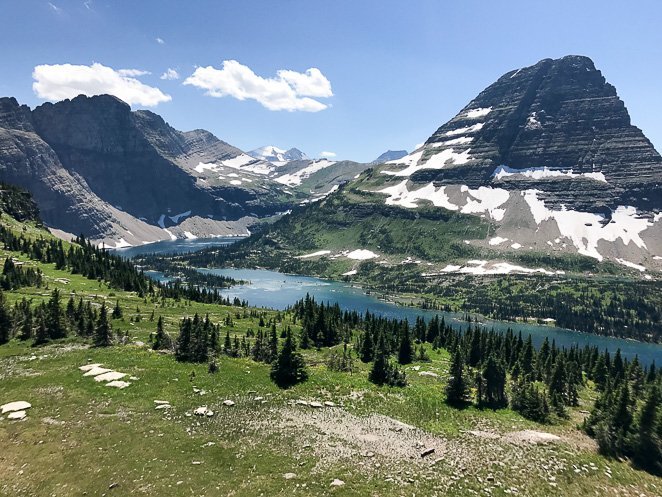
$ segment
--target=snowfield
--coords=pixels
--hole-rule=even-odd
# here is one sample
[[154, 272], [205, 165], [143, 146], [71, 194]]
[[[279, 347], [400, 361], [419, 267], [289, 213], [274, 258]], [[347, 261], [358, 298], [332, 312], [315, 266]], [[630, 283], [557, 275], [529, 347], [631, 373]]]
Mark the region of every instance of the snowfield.
[[386, 164], [403, 164], [409, 166], [401, 171], [381, 171], [384, 174], [401, 177], [408, 177], [419, 170], [428, 169], [441, 169], [450, 164], [457, 165], [461, 165], [467, 163], [471, 158], [469, 154], [470, 148], [458, 153], [454, 152], [454, 148], [448, 148], [429, 157], [426, 162], [420, 162], [425, 149], [411, 154], [395, 161], [390, 161]]
[[[455, 265], [449, 264], [441, 270], [444, 273], [453, 273], [483, 275], [496, 275], [516, 273], [523, 274], [530, 274], [537, 273], [549, 275], [563, 275], [564, 271], [558, 271], [554, 272], [543, 268], [529, 268], [512, 264], [507, 262], [493, 262], [482, 260], [470, 260], [464, 265]], [[424, 273], [423, 276], [436, 276], [441, 273]]]
[[486, 108], [478, 108], [469, 110], [466, 114], [466, 118], [471, 119], [475, 119], [486, 116], [488, 114], [492, 111], [492, 107], [488, 107]]
[[534, 179], [541, 179], [554, 177], [567, 178], [575, 178], [582, 177], [606, 183], [608, 182], [602, 172], [580, 173], [574, 173], [572, 169], [564, 170], [553, 170], [546, 167], [535, 167], [523, 169], [514, 169], [503, 165], [496, 168], [493, 174], [494, 179], [499, 180], [506, 177], [517, 176], [521, 176]]
[[304, 259], [309, 258], [321, 256], [330, 254], [332, 252], [329, 250], [321, 250], [316, 252], [304, 255], [298, 256], [296, 258]]
[[620, 206], [613, 212], [611, 221], [605, 225], [606, 220], [604, 216], [598, 214], [569, 210], [554, 211], [547, 208], [544, 202], [537, 197], [539, 190], [527, 190], [522, 193], [538, 225], [549, 220], [555, 221], [562, 236], [569, 238], [580, 254], [589, 256], [602, 261], [603, 257], [597, 250], [598, 242], [602, 240], [610, 242], [614, 242], [619, 239], [626, 245], [631, 243], [640, 248], [647, 249], [645, 242], [641, 239], [640, 234], [652, 225], [648, 220], [637, 216], [636, 208], [628, 206]]
[[301, 185], [302, 181], [316, 172], [329, 167], [335, 164], [335, 162], [324, 159], [314, 161], [308, 166], [300, 170], [290, 174], [286, 174], [276, 178], [275, 181], [290, 187]]
[[466, 194], [464, 204], [452, 204], [446, 192], [447, 187], [443, 186], [436, 188], [432, 182], [416, 190], [407, 190], [407, 180], [403, 180], [402, 183], [377, 191], [390, 196], [386, 200], [386, 205], [396, 205], [407, 208], [418, 208], [417, 202], [421, 200], [429, 200], [434, 206], [469, 214], [476, 213], [488, 213], [492, 219], [499, 221], [503, 219], [506, 209], [500, 208], [510, 197], [510, 193], [503, 189], [487, 187], [480, 187], [476, 189], [470, 189], [462, 184], [460, 188], [461, 192]]
[[446, 132], [444, 136], [451, 136], [462, 135], [470, 133], [474, 133], [482, 129], [485, 123], [478, 123], [471, 126], [460, 128]]
[[355, 260], [367, 260], [380, 257], [379, 255], [369, 250], [363, 249], [357, 249], [346, 254], [347, 258]]

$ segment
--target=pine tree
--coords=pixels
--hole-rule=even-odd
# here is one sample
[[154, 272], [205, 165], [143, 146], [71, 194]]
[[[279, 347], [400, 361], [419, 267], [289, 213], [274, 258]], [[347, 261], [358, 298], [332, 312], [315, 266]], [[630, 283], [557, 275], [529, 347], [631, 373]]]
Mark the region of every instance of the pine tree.
[[373, 364], [369, 374], [369, 381], [378, 385], [382, 385], [386, 383], [388, 379], [388, 355], [386, 351], [383, 334], [380, 334]]
[[485, 381], [484, 392], [484, 402], [493, 407], [504, 407], [507, 403], [507, 399], [505, 391], [506, 379], [506, 371], [505, 367], [501, 361], [495, 358], [494, 354], [491, 353], [483, 369], [482, 375]]
[[173, 345], [172, 340], [169, 334], [165, 332], [164, 327], [163, 317], [159, 316], [157, 323], [157, 329], [153, 345], [153, 350], [171, 350]]
[[266, 361], [264, 362], [271, 363], [277, 358], [278, 354], [278, 338], [275, 325], [273, 325], [271, 330], [270, 335], [267, 354]]
[[36, 314], [37, 320], [36, 318], [37, 324], [35, 334], [34, 346], [41, 345], [46, 343], [50, 340], [50, 336], [47, 329], [45, 317], [44, 313], [43, 308], [39, 308]]
[[119, 303], [118, 299], [112, 313], [112, 319], [120, 319], [123, 317], [123, 313]]
[[363, 340], [362, 338], [359, 354], [361, 362], [367, 363], [372, 361], [374, 357], [374, 346], [372, 338], [372, 333], [368, 330], [366, 330], [363, 335]]
[[398, 353], [398, 362], [403, 365], [412, 363], [413, 357], [413, 349], [412, 342], [408, 327], [405, 328], [401, 336]]
[[308, 374], [305, 365], [304, 359], [298, 351], [292, 337], [291, 332], [288, 332], [284, 344], [272, 366], [270, 377], [280, 388], [288, 388], [299, 383], [307, 380]]
[[565, 406], [567, 403], [567, 377], [565, 365], [565, 360], [562, 356], [558, 356], [556, 361], [554, 367], [548, 388], [552, 406], [553, 406], [559, 416], [565, 415]]
[[450, 370], [450, 377], [446, 389], [447, 402], [452, 405], [461, 405], [465, 403], [467, 395], [468, 389], [464, 376], [464, 362], [458, 347], [453, 355]]
[[54, 289], [48, 302], [46, 305], [46, 326], [51, 339], [57, 339], [66, 337], [67, 333], [67, 329], [63, 319], [62, 310], [60, 306], [60, 294], [58, 289]]
[[660, 428], [659, 424], [662, 423], [662, 416], [660, 410], [660, 394], [658, 385], [651, 385], [641, 408], [638, 413], [636, 421], [636, 432], [632, 450], [635, 463], [640, 467], [650, 471], [655, 474], [662, 475], [662, 441], [659, 436]]
[[99, 317], [97, 321], [94, 336], [94, 345], [98, 347], [104, 347], [112, 345], [113, 339], [112, 327], [108, 320], [107, 309], [104, 302], [100, 310]]
[[184, 318], [180, 324], [180, 331], [176, 341], [175, 352], [175, 356], [178, 361], [187, 362], [192, 360], [191, 352], [192, 336], [192, 322], [190, 318]]

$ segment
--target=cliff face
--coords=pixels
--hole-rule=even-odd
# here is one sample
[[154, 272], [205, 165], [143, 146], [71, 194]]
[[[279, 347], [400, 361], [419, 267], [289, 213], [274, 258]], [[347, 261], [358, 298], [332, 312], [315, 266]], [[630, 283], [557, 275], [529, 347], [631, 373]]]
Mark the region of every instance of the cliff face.
[[[433, 181], [443, 184], [461, 183], [473, 187], [495, 183], [506, 189], [537, 188], [544, 192], [541, 197], [553, 205], [564, 205], [599, 211], [624, 204], [649, 209], [660, 207], [662, 175], [662, 159], [641, 130], [631, 124], [628, 112], [613, 86], [608, 83], [588, 57], [569, 56], [557, 60], [545, 59], [534, 65], [507, 73], [483, 91], [452, 119], [440, 127], [425, 143], [420, 166], [440, 153], [463, 155], [463, 160], [450, 161], [440, 170], [423, 169], [411, 177], [412, 181], [421, 182]], [[546, 168], [557, 173], [543, 173], [533, 174], [533, 170]], [[495, 174], [502, 165], [502, 175]]]
[[495, 227], [493, 238], [476, 244], [500, 250], [534, 250], [546, 252], [575, 252], [600, 259], [609, 258], [643, 271], [642, 265], [658, 267], [662, 258], [662, 158], [639, 128], [632, 125], [625, 104], [589, 58], [578, 56], [569, 56], [557, 60], [545, 59], [532, 66], [508, 72], [483, 91], [453, 118], [442, 126], [418, 149], [402, 158], [390, 161], [379, 167], [368, 189], [388, 195], [386, 204], [414, 208], [425, 203], [490, 219]]
[[[159, 115], [146, 111], [132, 112], [129, 106], [115, 97], [104, 95], [93, 97], [82, 96], [54, 104], [48, 103], [31, 110], [11, 98], [0, 98], [0, 180], [17, 184], [29, 190], [37, 201], [44, 220], [51, 227], [70, 233], [83, 233], [92, 239], [134, 244], [185, 235], [178, 225], [189, 217], [186, 231], [197, 236], [233, 233], [232, 223], [237, 222], [238, 232], [246, 233], [246, 217], [272, 214], [288, 207], [279, 198], [281, 186], [264, 179], [240, 181], [232, 178], [255, 174], [235, 166], [227, 176], [214, 174], [223, 162], [243, 157], [242, 152], [203, 130], [181, 132], [169, 126]], [[259, 167], [261, 162], [249, 158], [250, 162], [239, 160], [237, 165]]]

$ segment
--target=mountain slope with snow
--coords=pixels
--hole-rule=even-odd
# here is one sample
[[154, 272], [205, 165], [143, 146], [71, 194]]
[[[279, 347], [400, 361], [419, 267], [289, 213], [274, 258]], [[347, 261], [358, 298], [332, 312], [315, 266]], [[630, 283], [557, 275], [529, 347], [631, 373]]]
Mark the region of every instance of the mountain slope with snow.
[[[522, 260], [544, 260], [553, 265], [570, 257], [581, 257], [589, 267], [606, 260], [642, 278], [660, 278], [662, 267], [662, 159], [641, 130], [632, 125], [625, 105], [589, 58], [570, 56], [555, 60], [545, 59], [534, 65], [505, 74], [476, 97], [453, 118], [438, 128], [420, 147], [406, 155], [374, 166], [372, 171], [362, 174], [328, 199], [295, 214], [287, 225], [298, 225], [303, 233], [321, 232], [325, 237], [345, 239], [344, 231], [357, 221], [355, 212], [389, 212], [374, 226], [362, 225], [355, 229], [364, 231], [361, 240], [375, 240], [374, 250], [388, 246], [393, 253], [415, 256], [414, 245], [427, 244], [426, 236], [436, 239], [437, 234], [423, 232], [407, 221], [435, 210], [442, 212], [440, 230], [449, 230], [448, 223], [466, 223], [467, 216], [475, 217], [490, 226], [481, 236], [467, 234], [452, 251], [442, 247], [424, 252], [430, 264], [443, 263], [465, 268], [469, 259], [502, 262], [513, 261], [523, 268]], [[312, 227], [324, 217], [311, 214], [331, 204], [342, 207], [338, 216], [346, 219], [331, 226]], [[387, 226], [398, 226], [410, 248], [395, 246], [385, 234], [392, 232]], [[301, 175], [288, 175], [279, 180], [289, 185], [299, 181]], [[281, 246], [285, 251], [300, 252], [296, 236], [292, 237], [295, 247]], [[309, 252], [329, 249], [323, 246], [306, 246]]]

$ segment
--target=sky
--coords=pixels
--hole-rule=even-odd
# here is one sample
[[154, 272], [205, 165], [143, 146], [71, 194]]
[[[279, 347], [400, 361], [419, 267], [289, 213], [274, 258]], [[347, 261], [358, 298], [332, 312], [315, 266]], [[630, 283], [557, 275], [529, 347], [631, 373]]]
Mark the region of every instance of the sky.
[[313, 158], [323, 156], [369, 162], [388, 149], [413, 149], [505, 72], [546, 59], [575, 54], [590, 56], [625, 102], [634, 124], [641, 128], [658, 150], [662, 150], [662, 28], [662, 2], [645, 0], [630, 2], [607, 0], [558, 1], [328, 0], [192, 0], [187, 2], [163, 0], [0, 0], [3, 25], [0, 35], [0, 96], [12, 96], [31, 107], [79, 94], [113, 93], [131, 104], [134, 109], [146, 108], [161, 115], [175, 128], [182, 130], [201, 128], [246, 151], [265, 145], [301, 149]]

